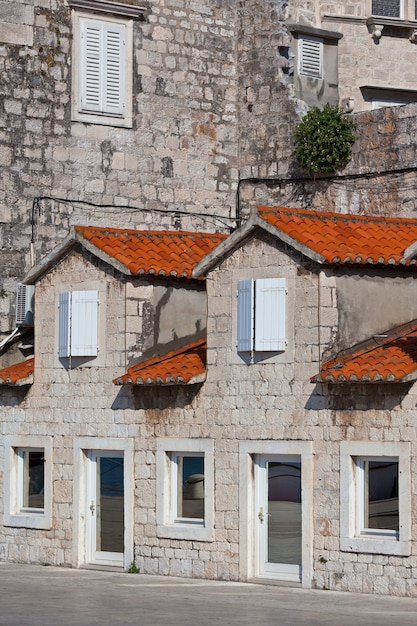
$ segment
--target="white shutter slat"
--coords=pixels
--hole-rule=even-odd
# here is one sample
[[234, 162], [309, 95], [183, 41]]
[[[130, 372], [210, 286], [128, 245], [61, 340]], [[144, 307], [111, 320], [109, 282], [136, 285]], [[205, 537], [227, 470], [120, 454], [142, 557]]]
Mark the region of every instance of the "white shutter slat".
[[286, 285], [285, 278], [276, 278], [272, 279], [262, 279], [256, 280], [255, 287], [255, 351], [284, 351], [286, 347]]
[[66, 292], [59, 294], [58, 335], [58, 356], [61, 358], [70, 356], [70, 299], [71, 293]]
[[238, 281], [238, 305], [237, 309], [238, 313], [237, 318], [237, 348], [238, 352], [245, 352], [253, 350], [253, 330], [254, 326], [253, 322], [254, 308], [254, 281], [250, 279]]
[[112, 26], [106, 28], [104, 45], [105, 49], [104, 88], [103, 94], [105, 111], [114, 114], [123, 114], [124, 107], [123, 96], [125, 88], [124, 80], [125, 54], [125, 27], [121, 26]]
[[322, 66], [323, 64], [323, 44], [322, 40], [305, 37], [302, 37], [299, 41], [299, 73], [312, 77], [318, 78], [322, 78], [323, 72]]
[[100, 95], [101, 73], [100, 65], [102, 32], [100, 24], [89, 20], [81, 20], [81, 40], [82, 44], [81, 59], [81, 73], [80, 71], [81, 83], [80, 88], [82, 109], [99, 112], [101, 108]]
[[94, 290], [90, 291], [76, 291], [72, 292], [71, 320], [71, 356], [96, 356], [98, 352], [98, 292]]

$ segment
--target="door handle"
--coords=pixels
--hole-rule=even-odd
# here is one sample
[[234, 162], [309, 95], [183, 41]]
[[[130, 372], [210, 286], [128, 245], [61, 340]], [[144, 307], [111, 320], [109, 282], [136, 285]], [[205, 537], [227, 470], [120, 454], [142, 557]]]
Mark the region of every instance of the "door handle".
[[93, 517], [95, 510], [95, 505], [94, 501], [91, 501], [90, 508], [91, 514]]
[[263, 507], [260, 507], [258, 514], [258, 518], [259, 518], [261, 525], [264, 521], [264, 516]]

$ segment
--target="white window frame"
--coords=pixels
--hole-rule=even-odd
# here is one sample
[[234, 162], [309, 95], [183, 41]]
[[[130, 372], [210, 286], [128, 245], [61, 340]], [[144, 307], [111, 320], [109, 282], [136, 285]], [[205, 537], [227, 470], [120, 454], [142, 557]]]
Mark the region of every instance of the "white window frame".
[[[52, 522], [52, 462], [53, 438], [46, 436], [6, 436], [4, 440], [5, 456], [5, 490], [4, 525], [14, 527], [24, 527], [38, 529], [50, 529]], [[24, 479], [23, 456], [24, 451], [43, 451], [44, 455], [44, 508], [38, 508], [23, 507], [23, 485]]]
[[[410, 444], [402, 442], [350, 442], [341, 442], [340, 451], [340, 534], [341, 547], [342, 551], [406, 556], [410, 554], [411, 527], [410, 449]], [[398, 462], [399, 523], [399, 532], [369, 529], [364, 528], [364, 486], [362, 466], [362, 460], [384, 461], [394, 459]]]
[[409, 19], [414, 19], [414, 17], [410, 17], [414, 14], [409, 12], [411, 9], [411, 3], [409, 7], [409, 3], [408, 0], [400, 0], [400, 5], [399, 16], [393, 17], [385, 14], [373, 13], [372, 8], [373, 0], [369, 0], [370, 5], [369, 9], [369, 13], [374, 16], [379, 17], [393, 19], [404, 19], [410, 16]]
[[286, 331], [286, 278], [271, 278], [239, 280], [237, 288], [238, 303], [237, 324], [237, 352], [284, 352], [287, 344]]
[[[163, 438], [157, 440], [156, 467], [157, 493], [156, 507], [157, 537], [202, 541], [213, 541], [214, 525], [214, 445], [212, 440], [202, 439]], [[177, 490], [178, 466], [175, 459], [177, 455], [192, 456], [204, 456], [204, 519], [194, 518], [182, 518], [177, 516]]]
[[[132, 127], [133, 71], [133, 20], [104, 15], [96, 16], [91, 13], [73, 10], [73, 26], [74, 30], [73, 45], [72, 120], [76, 121], [115, 126]], [[99, 102], [95, 105], [86, 98], [86, 60], [84, 55], [85, 47], [85, 31], [87, 27], [96, 25], [100, 32], [99, 38], [100, 56], [102, 55], [103, 33], [114, 31], [115, 36], [120, 36], [121, 46], [119, 64], [120, 74], [117, 74], [117, 64], [110, 62], [106, 65], [102, 60], [98, 58], [98, 65], [90, 66], [99, 77]], [[105, 87], [104, 76], [109, 69], [108, 74], [113, 74], [113, 86], [120, 78], [119, 87], [120, 106], [115, 108], [105, 101]]]
[[298, 74], [315, 79], [323, 79], [324, 40], [321, 38], [308, 35], [300, 34], [298, 38]]
[[96, 357], [98, 354], [98, 315], [99, 295], [97, 290], [75, 290], [58, 294], [58, 354], [59, 358], [78, 357]]

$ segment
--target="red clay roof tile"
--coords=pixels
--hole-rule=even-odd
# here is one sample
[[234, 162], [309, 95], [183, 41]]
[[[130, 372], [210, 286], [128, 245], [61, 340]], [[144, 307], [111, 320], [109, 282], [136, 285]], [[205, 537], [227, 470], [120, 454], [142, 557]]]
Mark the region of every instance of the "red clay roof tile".
[[417, 241], [417, 219], [397, 218], [346, 214], [277, 207], [259, 207], [259, 215], [265, 221], [289, 236], [295, 241], [308, 247], [323, 257], [328, 263], [357, 264], [414, 265], [417, 261], [404, 259], [405, 249]]
[[336, 357], [324, 363], [319, 374], [311, 378], [311, 382], [323, 383], [328, 382], [336, 383], [349, 382], [405, 382], [417, 379], [417, 319], [410, 323], [388, 332], [383, 335], [377, 335], [368, 341], [342, 353]]
[[126, 267], [131, 274], [135, 276], [146, 274], [161, 275], [191, 278], [192, 271], [196, 264], [226, 238], [225, 234], [160, 231], [143, 231], [96, 227], [74, 226], [77, 234]]
[[113, 383], [119, 385], [131, 384], [146, 385], [167, 385], [190, 384], [194, 382], [200, 382], [204, 379], [206, 364], [206, 339], [194, 342], [176, 350], [172, 351], [165, 355], [151, 358], [141, 362], [129, 368], [126, 374], [113, 380]]
[[34, 356], [24, 361], [0, 370], [0, 385], [13, 385], [30, 384], [32, 381], [28, 379], [33, 375], [34, 367]]

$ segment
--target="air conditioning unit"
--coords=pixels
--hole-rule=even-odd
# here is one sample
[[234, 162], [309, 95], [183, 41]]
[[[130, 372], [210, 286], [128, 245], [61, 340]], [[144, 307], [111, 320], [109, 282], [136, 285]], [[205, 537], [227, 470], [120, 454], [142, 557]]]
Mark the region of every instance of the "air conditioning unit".
[[16, 303], [16, 326], [32, 326], [33, 322], [34, 286], [30, 285], [18, 284], [18, 287]]

